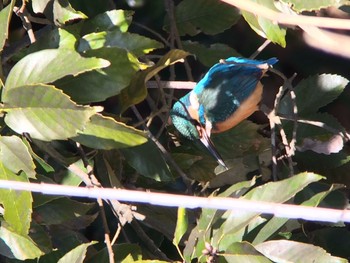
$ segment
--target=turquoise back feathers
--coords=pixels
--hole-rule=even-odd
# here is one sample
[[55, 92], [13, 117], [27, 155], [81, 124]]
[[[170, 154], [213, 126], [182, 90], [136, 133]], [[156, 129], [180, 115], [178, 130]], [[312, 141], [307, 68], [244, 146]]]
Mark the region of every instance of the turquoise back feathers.
[[275, 58], [262, 61], [233, 57], [230, 58], [223, 60], [211, 67], [204, 77], [199, 81], [194, 89], [175, 103], [170, 113], [172, 121], [177, 130], [185, 137], [192, 140], [196, 139], [200, 139], [201, 135], [198, 126], [204, 127], [210, 137], [211, 132], [222, 132], [234, 126], [244, 119], [248, 117], [256, 110], [261, 98], [262, 88], [260, 80], [268, 69], [279, 60]]

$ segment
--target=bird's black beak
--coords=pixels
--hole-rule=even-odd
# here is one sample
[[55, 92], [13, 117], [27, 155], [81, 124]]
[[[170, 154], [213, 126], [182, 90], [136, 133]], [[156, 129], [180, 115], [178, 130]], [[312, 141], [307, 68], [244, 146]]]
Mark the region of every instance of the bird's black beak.
[[220, 154], [219, 154], [210, 138], [206, 132], [202, 127], [201, 132], [200, 140], [208, 150], [213, 157], [217, 160], [217, 162], [227, 170], [228, 170], [228, 168], [224, 162]]

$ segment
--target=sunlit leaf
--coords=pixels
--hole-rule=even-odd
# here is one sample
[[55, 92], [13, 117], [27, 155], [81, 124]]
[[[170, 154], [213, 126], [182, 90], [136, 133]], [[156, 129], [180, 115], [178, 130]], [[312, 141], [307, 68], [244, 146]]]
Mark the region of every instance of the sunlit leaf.
[[284, 2], [289, 5], [295, 10], [299, 12], [306, 11], [321, 10], [319, 9], [330, 7], [340, 7], [340, 6], [348, 4], [350, 2], [347, 0], [312, 0], [308, 1], [290, 0], [281, 0]]
[[[22, 236], [27, 236], [30, 226], [32, 210], [32, 204], [33, 200], [32, 197], [31, 192], [25, 191], [17, 191], [10, 189], [0, 189], [0, 202], [4, 208], [4, 214], [3, 216], [6, 222], [10, 226], [12, 232], [16, 233]], [[0, 179], [5, 180], [9, 180], [23, 182], [28, 182], [28, 178], [23, 173], [19, 175], [14, 173], [5, 167], [3, 163], [0, 163]]]
[[21, 86], [42, 83], [50, 83], [67, 75], [77, 75], [81, 73], [95, 69], [106, 67], [110, 65], [108, 61], [96, 58], [83, 58], [76, 52], [72, 50], [62, 49], [49, 49], [33, 53], [25, 57], [21, 60], [13, 67], [8, 76], [5, 85], [6, 87], [2, 94], [2, 99], [6, 101], [7, 92], [13, 88]]
[[104, 47], [115, 47], [122, 48], [135, 55], [140, 56], [148, 53], [155, 49], [164, 47], [161, 43], [155, 40], [133, 33], [126, 32], [124, 33], [117, 29], [116, 30], [93, 33], [86, 35], [81, 39], [77, 48], [79, 52], [83, 52], [92, 49], [98, 49]]
[[9, 25], [12, 13], [13, 13], [13, 7], [16, 1], [12, 0], [10, 4], [9, 4], [4, 8], [0, 11], [0, 52], [2, 51], [6, 41], [8, 38], [8, 33]]
[[268, 263], [273, 262], [267, 258], [255, 249], [252, 245], [247, 242], [236, 242], [238, 243], [233, 243], [230, 247], [230, 248], [225, 251], [224, 256], [227, 262], [230, 263], [242, 262], [257, 263]]
[[89, 243], [84, 243], [65, 254], [58, 262], [59, 263], [83, 263], [86, 256], [86, 254], [88, 247], [98, 242], [94, 241], [93, 241]]
[[81, 12], [74, 9], [70, 4], [68, 0], [33, 0], [32, 3], [33, 11], [36, 13], [43, 13], [47, 16], [46, 17], [51, 19], [56, 25], [62, 25], [66, 23], [67, 22], [77, 19], [83, 19], [87, 18], [87, 16]]
[[[350, 81], [340, 75], [323, 74], [321, 75], [315, 75], [307, 78], [303, 80], [295, 87], [296, 103], [298, 111], [298, 116], [305, 116], [311, 113], [317, 112], [320, 108], [325, 106], [330, 103], [340, 95], [349, 82]], [[279, 109], [279, 113], [285, 114], [292, 117], [293, 108], [290, 96], [285, 96], [281, 101]]]
[[0, 239], [5, 245], [5, 247], [2, 247], [1, 252], [4, 256], [21, 260], [32, 259], [37, 258], [44, 254], [33, 242], [29, 237], [25, 235], [21, 235], [13, 231], [9, 228], [1, 224], [0, 231]]
[[[319, 206], [322, 201], [330, 194], [338, 188], [336, 186], [332, 187], [327, 187], [329, 186], [324, 185], [325, 191], [321, 191], [317, 193], [311, 190], [316, 186], [323, 185], [319, 183], [313, 183], [298, 193], [295, 199], [295, 202], [301, 205], [306, 206], [315, 206], [313, 207]], [[252, 244], [259, 244], [274, 236], [277, 232], [289, 219], [287, 218], [272, 217], [257, 233]], [[345, 203], [348, 201], [344, 201], [343, 206], [337, 207], [331, 207], [333, 208], [344, 209]], [[300, 196], [303, 196], [305, 201], [301, 202], [300, 200]], [[305, 191], [310, 196], [305, 197]]]
[[91, 119], [86, 125], [85, 129], [81, 133], [80, 131], [78, 136], [73, 138], [73, 140], [80, 142], [80, 143], [95, 149], [104, 149], [123, 148], [127, 147], [136, 146], [147, 142], [146, 134], [132, 127], [128, 126], [121, 122], [118, 122], [111, 118], [100, 115], [93, 115]]
[[110, 10], [99, 14], [91, 19], [86, 21], [83, 26], [82, 30], [82, 34], [86, 34], [94, 32], [111, 31], [117, 28], [122, 32], [127, 32], [128, 28], [132, 21], [132, 16], [134, 13], [134, 11], [128, 10]]
[[53, 83], [67, 94], [72, 97], [73, 100], [79, 103], [87, 103], [103, 101], [108, 98], [119, 94], [122, 89], [126, 88], [134, 77], [136, 72], [139, 70], [139, 62], [131, 57], [131, 54], [124, 49], [116, 47], [104, 47], [94, 50], [89, 50], [86, 55], [103, 58], [109, 61], [112, 64], [107, 68], [86, 72], [77, 76], [67, 76]]
[[178, 208], [177, 221], [176, 228], [173, 241], [174, 245], [178, 247], [180, 241], [183, 236], [186, 232], [188, 227], [188, 220], [185, 208]]
[[268, 241], [255, 246], [255, 248], [267, 257], [276, 262], [301, 262], [310, 263], [317, 262], [342, 263], [349, 262], [345, 259], [341, 258], [332, 256], [323, 249], [319, 247], [309, 244], [301, 243], [293, 241], [285, 240], [276, 240], [272, 241]]
[[[237, 22], [240, 16], [238, 10], [234, 7], [225, 3], [218, 1], [214, 0], [196, 1], [188, 0], [184, 0], [177, 5], [175, 9], [175, 20], [178, 32], [182, 36], [187, 34], [193, 36], [201, 32], [203, 32], [210, 35], [214, 35], [220, 33], [229, 28]], [[165, 28], [169, 31], [169, 18], [166, 18]]]
[[77, 106], [69, 97], [53, 86], [43, 85], [22, 86], [8, 90], [6, 98], [4, 101], [4, 107], [2, 110], [7, 112], [5, 119], [6, 124], [12, 129], [18, 133], [28, 133], [34, 138], [48, 141], [58, 139], [66, 139], [75, 136], [77, 132], [83, 130], [90, 117], [97, 112], [101, 110], [100, 107]]
[[[183, 250], [184, 258], [189, 262], [193, 258], [198, 258], [202, 256], [202, 251], [205, 247], [205, 241], [211, 242], [211, 230], [216, 231], [216, 227], [213, 226], [217, 224], [220, 228], [220, 224], [216, 223], [222, 221], [222, 217], [225, 212], [226, 211], [222, 211], [213, 209], [203, 209], [200, 217], [198, 220], [197, 225], [191, 232], [186, 244], [184, 251]], [[247, 181], [243, 181], [235, 184], [230, 187], [222, 193], [217, 196], [222, 197], [239, 197], [251, 188], [256, 182], [256, 177], [251, 180]]]
[[[285, 38], [286, 34], [286, 29], [277, 24], [270, 20], [242, 10], [242, 14], [245, 19], [248, 23], [251, 28], [259, 35], [270, 40], [275, 43], [279, 44], [280, 46], [284, 47], [286, 46], [286, 42]], [[273, 10], [279, 12], [275, 6], [273, 1], [269, 0], [254, 0], [254, 2], [258, 3], [263, 6]]]
[[[303, 173], [278, 182], [271, 182], [253, 189], [241, 198], [252, 200], [256, 200], [269, 202], [282, 203], [290, 199], [309, 184], [320, 180], [323, 178], [317, 174], [309, 173]], [[260, 213], [237, 211], [228, 211], [225, 215], [226, 220], [225, 221], [213, 238], [214, 242], [220, 242], [220, 247], [223, 249], [228, 248], [235, 240], [239, 241], [244, 233], [244, 228]]]
[[35, 178], [35, 165], [27, 147], [18, 136], [0, 136], [0, 161], [9, 169], [14, 173], [18, 173], [21, 171], [25, 172], [26, 175], [31, 178]]
[[123, 90], [119, 96], [120, 107], [120, 111], [124, 111], [132, 105], [139, 103], [146, 98], [147, 94], [147, 89], [145, 83], [149, 80], [160, 71], [165, 68], [177, 62], [181, 61], [190, 54], [181, 50], [173, 49], [166, 54], [153, 66], [145, 70], [137, 72], [132, 80], [130, 84], [127, 88]]

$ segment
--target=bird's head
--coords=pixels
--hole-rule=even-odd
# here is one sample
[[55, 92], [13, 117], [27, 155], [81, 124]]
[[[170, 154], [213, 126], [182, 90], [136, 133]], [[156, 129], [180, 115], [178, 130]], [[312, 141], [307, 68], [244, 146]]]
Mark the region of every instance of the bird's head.
[[199, 139], [207, 149], [212, 156], [216, 159], [219, 164], [228, 169], [224, 162], [222, 158], [216, 149], [210, 138], [210, 136], [202, 124], [192, 118], [187, 110], [186, 106], [182, 100], [176, 102], [170, 112], [170, 116], [173, 124], [178, 131], [179, 131], [182, 136], [190, 140], [195, 140]]

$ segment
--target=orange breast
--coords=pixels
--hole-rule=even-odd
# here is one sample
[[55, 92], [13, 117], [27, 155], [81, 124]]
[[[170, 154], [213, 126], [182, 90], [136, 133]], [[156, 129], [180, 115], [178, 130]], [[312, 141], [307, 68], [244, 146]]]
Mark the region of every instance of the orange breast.
[[245, 119], [247, 118], [258, 109], [258, 105], [261, 100], [263, 88], [261, 82], [258, 82], [257, 86], [253, 93], [244, 101], [243, 101], [239, 107], [229, 118], [222, 122], [215, 123], [215, 124], [212, 130], [212, 133], [218, 133], [223, 132], [235, 126]]

